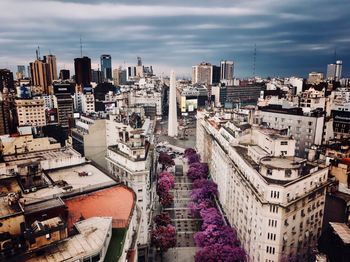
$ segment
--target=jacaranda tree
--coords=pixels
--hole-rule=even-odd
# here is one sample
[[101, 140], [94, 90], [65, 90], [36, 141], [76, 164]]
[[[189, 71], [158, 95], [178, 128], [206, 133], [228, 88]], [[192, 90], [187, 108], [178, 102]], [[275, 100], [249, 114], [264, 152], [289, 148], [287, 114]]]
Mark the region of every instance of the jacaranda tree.
[[202, 262], [204, 261], [209, 262], [215, 262], [219, 261], [222, 262], [241, 262], [246, 261], [246, 254], [242, 248], [234, 246], [229, 245], [213, 244], [215, 245], [205, 247], [196, 252], [195, 258], [195, 262]]
[[164, 170], [169, 167], [174, 166], [175, 164], [174, 160], [171, 157], [171, 156], [164, 152], [162, 152], [159, 154], [158, 161], [162, 166], [162, 170]]
[[155, 216], [153, 220], [157, 227], [158, 226], [166, 226], [172, 223], [171, 218], [168, 212], [163, 212]]
[[175, 227], [169, 224], [170, 225], [164, 226], [159, 226], [152, 230], [151, 235], [151, 241], [153, 245], [157, 248], [159, 248], [161, 252], [165, 252], [170, 248], [174, 247], [176, 244], [176, 232]]

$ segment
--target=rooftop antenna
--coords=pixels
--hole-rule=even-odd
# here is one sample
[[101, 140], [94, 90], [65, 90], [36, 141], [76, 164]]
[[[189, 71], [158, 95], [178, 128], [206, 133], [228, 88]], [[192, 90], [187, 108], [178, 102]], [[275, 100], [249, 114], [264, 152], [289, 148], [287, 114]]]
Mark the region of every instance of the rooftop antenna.
[[254, 48], [253, 59], [253, 77], [255, 77], [256, 73], [256, 44], [254, 44]]
[[80, 51], [81, 59], [83, 57], [82, 54], [82, 39], [80, 34]]

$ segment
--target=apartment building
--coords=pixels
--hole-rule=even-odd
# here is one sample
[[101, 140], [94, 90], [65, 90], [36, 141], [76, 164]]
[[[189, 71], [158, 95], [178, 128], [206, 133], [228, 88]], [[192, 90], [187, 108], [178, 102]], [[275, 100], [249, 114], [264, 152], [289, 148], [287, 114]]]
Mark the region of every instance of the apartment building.
[[16, 99], [15, 102], [16, 109], [17, 113], [18, 121], [19, 126], [24, 126], [28, 125], [35, 126], [44, 126], [46, 125], [44, 100], [42, 99]]
[[197, 113], [197, 137], [196, 146], [204, 162], [208, 162], [212, 179], [218, 184], [219, 200], [230, 224], [236, 228], [238, 236], [251, 261], [276, 262], [285, 259], [292, 261], [307, 261], [312, 250], [317, 244], [317, 240], [321, 233], [327, 182], [328, 170], [325, 166], [294, 156], [296, 142], [293, 138], [282, 131], [269, 128], [242, 128], [236, 123], [218, 116], [214, 116], [204, 110]]

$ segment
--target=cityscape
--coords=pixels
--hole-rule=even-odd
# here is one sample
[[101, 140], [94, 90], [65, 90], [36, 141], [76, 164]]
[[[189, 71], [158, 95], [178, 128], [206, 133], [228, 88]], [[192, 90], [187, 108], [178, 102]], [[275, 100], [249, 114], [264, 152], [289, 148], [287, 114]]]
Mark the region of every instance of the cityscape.
[[[192, 262], [350, 262], [350, 89], [349, 22], [333, 30], [323, 25], [327, 22], [345, 20], [347, 4], [330, 6], [322, 0], [318, 7], [305, 3], [305, 10], [295, 11], [303, 2], [296, 0], [287, 5], [267, 0], [227, 4], [223, 1], [197, 3], [176, 3], [137, 0], [134, 4], [105, 0], [100, 3], [78, 0], [31, 1], [3, 0], [0, 9], [6, 10], [0, 23], [0, 261], [61, 262]], [[313, 40], [294, 38], [286, 31], [291, 25], [302, 35], [309, 34]], [[306, 12], [314, 8], [325, 13], [324, 17]], [[201, 44], [186, 45], [188, 39], [199, 39]], [[42, 26], [40, 37], [29, 27]], [[233, 45], [227, 34], [227, 30], [236, 37]], [[270, 39], [261, 38], [260, 30], [270, 30], [264, 34]], [[315, 33], [315, 28], [324, 28], [323, 34]], [[122, 34], [127, 34], [124, 43], [119, 42]], [[152, 36], [152, 49], [146, 39]], [[324, 41], [324, 34], [329, 34], [329, 41]], [[66, 34], [66, 41], [61, 42], [62, 35]], [[22, 16], [26, 23], [18, 22]], [[173, 44], [161, 43], [165, 39]], [[245, 38], [238, 31], [246, 32]], [[90, 35], [95, 30], [95, 39]]]

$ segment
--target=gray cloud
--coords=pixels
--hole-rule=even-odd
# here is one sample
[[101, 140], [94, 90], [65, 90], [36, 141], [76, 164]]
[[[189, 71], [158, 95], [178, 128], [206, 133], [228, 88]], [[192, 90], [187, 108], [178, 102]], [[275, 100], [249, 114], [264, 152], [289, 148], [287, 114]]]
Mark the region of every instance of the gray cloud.
[[103, 53], [111, 53], [114, 66], [126, 64], [134, 64], [137, 56], [141, 56], [146, 64], [152, 64], [158, 72], [167, 72], [173, 67], [182, 75], [189, 75], [191, 65], [205, 60], [217, 65], [221, 59], [231, 59], [236, 61], [236, 72], [238, 76], [248, 76], [252, 74], [253, 49], [257, 44], [257, 73], [264, 75], [305, 75], [312, 70], [325, 71], [327, 63], [333, 62], [335, 47], [340, 58], [344, 60], [344, 71], [349, 72], [349, 34], [350, 22], [346, 15], [350, 5], [349, 1], [343, 0], [336, 1], [316, 0], [303, 1], [295, 0], [289, 2], [273, 0], [232, 1], [218, 0], [187, 1], [135, 0], [132, 4], [128, 1], [113, 1], [65, 0], [58, 1], [30, 0], [0, 0], [0, 10], [5, 10], [0, 17], [0, 66], [13, 68], [18, 64], [26, 64], [34, 59], [35, 49], [39, 44], [43, 54], [50, 52], [56, 55], [60, 67], [73, 68], [73, 59], [79, 55], [79, 36], [83, 35], [84, 55], [91, 57], [97, 67], [99, 55]]

